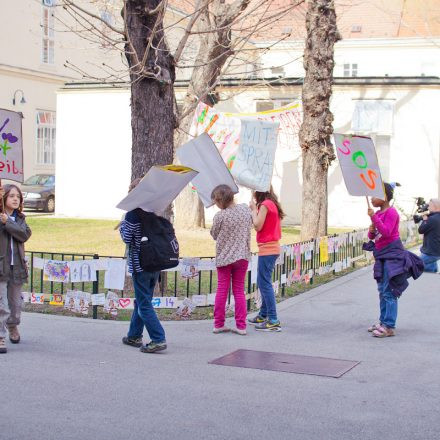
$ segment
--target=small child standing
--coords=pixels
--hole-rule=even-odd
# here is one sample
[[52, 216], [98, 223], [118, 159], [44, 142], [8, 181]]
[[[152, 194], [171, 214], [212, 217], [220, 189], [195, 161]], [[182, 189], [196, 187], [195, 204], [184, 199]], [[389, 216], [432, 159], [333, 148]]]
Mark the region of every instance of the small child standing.
[[394, 186], [399, 184], [384, 183], [386, 200], [373, 197], [371, 201], [373, 207], [380, 208], [376, 213], [371, 207], [368, 212], [372, 223], [369, 229], [368, 238], [376, 241], [363, 246], [365, 250], [372, 250], [375, 258], [374, 275], [378, 285], [380, 305], [380, 312], [379, 323], [368, 328], [374, 337], [381, 338], [394, 336], [398, 310], [398, 299], [408, 285], [407, 277], [411, 276], [415, 279], [423, 272], [423, 263], [419, 258], [405, 249], [400, 239], [399, 232], [399, 215], [396, 209], [390, 203], [394, 194]]
[[244, 204], [235, 204], [233, 191], [226, 185], [219, 185], [212, 192], [211, 198], [221, 210], [214, 216], [211, 234], [216, 242], [216, 261], [218, 281], [214, 310], [214, 333], [220, 333], [230, 331], [225, 325], [225, 308], [230, 285], [232, 279], [232, 287], [235, 303], [235, 311], [236, 329], [230, 329], [235, 333], [246, 336], [246, 321], [247, 311], [245, 293], [245, 278], [250, 257], [250, 244], [252, 219], [250, 209]]
[[[139, 348], [142, 353], [156, 353], [167, 349], [165, 332], [155, 311], [152, 302], [155, 287], [160, 277], [160, 271], [150, 272], [143, 270], [140, 264], [140, 247], [142, 236], [142, 227], [137, 208], [126, 213], [123, 219], [118, 226], [120, 233], [122, 239], [127, 246], [126, 251], [129, 272], [132, 277], [135, 296], [134, 307], [127, 336], [122, 338], [122, 342], [127, 345]], [[152, 341], [143, 346], [143, 330], [145, 327]], [[141, 179], [139, 178], [130, 183], [129, 192], [137, 186]]]
[[23, 208], [23, 196], [20, 189], [15, 185], [5, 185], [4, 189], [0, 187], [0, 196], [3, 200], [3, 204], [4, 212], [0, 213], [0, 254], [2, 258], [0, 265], [0, 353], [7, 353], [5, 341], [6, 335], [6, 328], [9, 332], [9, 338], [12, 343], [16, 344], [20, 342], [20, 335], [18, 329], [21, 318], [22, 297], [21, 296], [22, 285], [27, 282], [28, 272], [25, 258], [24, 243], [31, 237], [31, 231], [26, 223], [25, 218], [22, 212]]
[[261, 331], [270, 331], [281, 332], [281, 325], [277, 316], [275, 295], [272, 283], [272, 273], [281, 250], [279, 241], [281, 238], [281, 221], [285, 215], [272, 187], [268, 192], [254, 192], [250, 205], [252, 212], [252, 216], [253, 224], [257, 232], [257, 242], [259, 250], [258, 257], [257, 284], [261, 294], [262, 304], [259, 313], [256, 317], [248, 319], [248, 322], [254, 325], [256, 330]]

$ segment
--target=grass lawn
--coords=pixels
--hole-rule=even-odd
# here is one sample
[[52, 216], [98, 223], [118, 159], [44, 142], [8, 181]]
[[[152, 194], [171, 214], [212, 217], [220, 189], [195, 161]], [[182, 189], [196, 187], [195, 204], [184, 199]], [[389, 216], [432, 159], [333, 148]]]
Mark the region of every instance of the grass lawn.
[[[118, 232], [113, 229], [119, 221], [113, 220], [97, 220], [28, 216], [26, 220], [32, 230], [32, 236], [26, 244], [26, 251], [37, 251], [66, 253], [95, 254], [113, 256], [124, 256], [124, 247]], [[181, 256], [215, 256], [215, 243], [209, 233], [209, 229], [200, 229], [192, 231], [176, 231], [180, 246]], [[288, 244], [299, 241], [300, 229], [295, 227], [284, 227], [283, 231], [282, 244]], [[253, 230], [252, 250], [256, 252], [255, 233]], [[336, 233], [348, 230], [330, 228], [329, 233]]]

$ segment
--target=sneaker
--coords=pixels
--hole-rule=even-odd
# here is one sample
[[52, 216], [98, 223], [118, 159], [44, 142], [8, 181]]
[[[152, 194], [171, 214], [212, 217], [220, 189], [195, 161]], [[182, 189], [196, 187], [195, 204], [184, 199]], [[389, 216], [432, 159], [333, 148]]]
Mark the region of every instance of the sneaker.
[[230, 329], [231, 332], [239, 335], [246, 335], [247, 333], [246, 329], [243, 329], [234, 328]]
[[20, 341], [20, 335], [17, 326], [9, 326], [8, 328], [9, 334], [9, 338], [12, 344], [18, 344]]
[[264, 318], [259, 315], [258, 315], [253, 318], [248, 318], [248, 322], [251, 324], [255, 325], [257, 324], [261, 324], [267, 321], [267, 318]]
[[5, 338], [0, 338], [0, 353], [7, 353], [7, 348], [5, 342]]
[[151, 342], [143, 346], [141, 346], [140, 351], [144, 353], [154, 353], [165, 350], [167, 347], [165, 340], [164, 342], [160, 342], [156, 343], [155, 342]]
[[269, 331], [280, 332], [281, 330], [280, 320], [273, 323], [268, 320], [266, 320], [266, 321], [262, 323], [255, 326], [255, 330], [262, 331]]
[[136, 338], [123, 337], [122, 340], [123, 344], [139, 348], [140, 347], [142, 347], [143, 341], [142, 342], [142, 337]]
[[231, 330], [228, 327], [224, 326], [222, 327], [217, 327], [219, 328], [214, 327], [213, 329], [213, 333], [216, 334], [228, 332]]

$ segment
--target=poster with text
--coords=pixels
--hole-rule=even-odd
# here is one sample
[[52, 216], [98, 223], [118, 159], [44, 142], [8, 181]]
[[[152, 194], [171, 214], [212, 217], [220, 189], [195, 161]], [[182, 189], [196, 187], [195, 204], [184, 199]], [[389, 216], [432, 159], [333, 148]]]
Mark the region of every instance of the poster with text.
[[208, 133], [211, 138], [215, 143], [225, 163], [231, 169], [235, 161], [240, 140], [241, 122], [241, 118], [251, 118], [256, 120], [273, 121], [279, 123], [279, 128], [277, 136], [277, 149], [284, 152], [291, 151], [295, 156], [299, 156], [301, 150], [299, 144], [299, 132], [302, 121], [302, 108], [300, 100], [279, 108], [259, 112], [243, 113], [229, 113], [221, 112], [210, 106], [202, 102], [198, 104], [193, 120], [190, 132], [192, 136], [198, 136], [204, 132]]
[[0, 109], [0, 179], [7, 179], [22, 183], [23, 181], [23, 150], [22, 127], [22, 113], [15, 112], [3, 109]]
[[385, 200], [384, 190], [377, 156], [373, 141], [370, 137], [339, 134], [334, 133], [334, 137], [336, 150], [347, 190], [351, 196], [367, 196], [376, 197]]
[[241, 124], [240, 141], [236, 159], [232, 167], [231, 172], [238, 183], [246, 187], [262, 192], [269, 191], [272, 179], [277, 141], [277, 132], [279, 124], [275, 122], [247, 119], [242, 119]]

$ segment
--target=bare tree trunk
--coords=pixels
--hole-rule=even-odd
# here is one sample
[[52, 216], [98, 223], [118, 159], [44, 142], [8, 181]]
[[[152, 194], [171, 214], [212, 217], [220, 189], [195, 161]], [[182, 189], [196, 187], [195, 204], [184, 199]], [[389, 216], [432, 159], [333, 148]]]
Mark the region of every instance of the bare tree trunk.
[[[209, 8], [207, 5], [197, 22], [198, 31], [205, 32], [200, 39], [200, 46], [195, 63], [196, 67], [193, 70], [181, 113], [184, 115], [180, 122], [175, 138], [175, 143], [177, 147], [186, 142], [191, 125], [193, 113], [199, 100], [206, 103], [210, 103], [209, 94], [215, 90], [215, 86], [221, 74], [222, 69], [228, 59], [233, 53], [231, 46], [231, 27], [235, 20], [248, 6], [251, 0], [238, 0], [232, 4], [227, 4], [222, 0], [213, 0]], [[178, 228], [187, 229], [205, 227], [204, 207], [197, 194], [188, 185], [176, 200], [176, 212], [175, 221]], [[208, 31], [214, 27], [218, 30], [214, 33]]]
[[334, 0], [309, 0], [306, 18], [307, 35], [304, 56], [304, 66], [306, 74], [302, 91], [303, 111], [303, 122], [299, 134], [303, 160], [302, 171], [303, 178], [301, 240], [327, 235], [327, 217], [328, 199], [327, 178], [329, 165], [335, 158], [333, 147], [330, 141], [330, 137], [333, 132], [333, 116], [330, 110], [330, 99], [332, 92], [334, 57], [334, 45], [340, 38], [336, 24], [336, 15], [334, 5]]
[[130, 46], [127, 41], [125, 52], [130, 68], [131, 88], [132, 155], [132, 179], [143, 176], [153, 165], [160, 165], [172, 163], [173, 159], [173, 134], [175, 126], [174, 105], [174, 92], [173, 85], [175, 78], [174, 62], [164, 39], [163, 26], [163, 14], [160, 5], [162, 0], [127, 0], [125, 14], [127, 37], [135, 51], [131, 51]]

